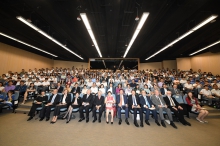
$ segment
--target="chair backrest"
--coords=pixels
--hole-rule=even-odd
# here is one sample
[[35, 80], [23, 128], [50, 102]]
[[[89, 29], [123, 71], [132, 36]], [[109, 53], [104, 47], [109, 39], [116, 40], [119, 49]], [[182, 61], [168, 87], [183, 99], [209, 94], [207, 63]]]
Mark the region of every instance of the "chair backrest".
[[176, 100], [177, 102], [181, 104], [182, 103], [184, 103], [182, 95], [173, 95], [173, 96]]
[[19, 96], [19, 91], [15, 91], [14, 94], [14, 100], [18, 100]]
[[185, 104], [187, 104], [186, 99], [187, 95], [186, 93], [183, 97], [183, 100]]

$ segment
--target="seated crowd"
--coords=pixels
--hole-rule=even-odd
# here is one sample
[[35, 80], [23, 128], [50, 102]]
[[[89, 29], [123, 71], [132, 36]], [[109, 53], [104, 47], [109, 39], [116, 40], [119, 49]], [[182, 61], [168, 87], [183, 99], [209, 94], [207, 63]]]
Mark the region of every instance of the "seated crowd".
[[[73, 111], [79, 112], [80, 117], [79, 122], [86, 120], [87, 124], [89, 121], [89, 113], [92, 112], [93, 122], [98, 121], [100, 124], [103, 111], [106, 115], [106, 123], [113, 123], [113, 118], [116, 116], [119, 120], [118, 124], [121, 125], [122, 121], [121, 114], [125, 114], [125, 123], [129, 126], [129, 113], [133, 114], [134, 124], [137, 127], [143, 127], [143, 113], [145, 116], [145, 123], [150, 126], [149, 119], [151, 114], [157, 125], [166, 127], [164, 114], [168, 116], [169, 124], [176, 129], [177, 127], [173, 122], [178, 121], [184, 125], [192, 126], [185, 120], [184, 115], [189, 116], [190, 111], [199, 115], [195, 119], [202, 123], [207, 123], [205, 118], [208, 114], [207, 110], [201, 106], [203, 102], [212, 107], [216, 106], [219, 101], [220, 95], [220, 75], [215, 76], [210, 73], [202, 72], [199, 69], [196, 73], [192, 70], [186, 71], [164, 69], [136, 71], [138, 70], [120, 71], [113, 72], [110, 70], [103, 70], [71, 69], [54, 68], [50, 69], [36, 69], [26, 72], [23, 68], [20, 73], [10, 71], [2, 76], [0, 80], [0, 113], [6, 104], [11, 108], [13, 107], [13, 99], [15, 90], [19, 92], [19, 99], [23, 99], [21, 104], [25, 104], [26, 100], [31, 99], [33, 100], [32, 106], [28, 115], [30, 121], [35, 115], [37, 109], [40, 109], [39, 117], [41, 122], [46, 116], [46, 121], [49, 121], [51, 111], [54, 111], [52, 119], [50, 123], [55, 124], [60, 115], [60, 111], [65, 108], [66, 113], [60, 118], [67, 119], [66, 124], [71, 120]], [[139, 117], [140, 123], [136, 122]], [[112, 117], [109, 119], [109, 112]], [[181, 104], [180, 99], [184, 101]]]

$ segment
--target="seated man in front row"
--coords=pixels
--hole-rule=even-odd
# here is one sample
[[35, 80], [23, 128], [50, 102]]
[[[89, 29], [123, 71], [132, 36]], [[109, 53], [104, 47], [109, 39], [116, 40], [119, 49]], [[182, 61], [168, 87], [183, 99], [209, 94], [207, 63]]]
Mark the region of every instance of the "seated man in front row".
[[95, 98], [93, 102], [94, 107], [93, 108], [93, 114], [94, 118], [93, 123], [97, 120], [96, 110], [100, 111], [99, 112], [99, 118], [98, 116], [99, 123], [101, 123], [101, 119], [104, 108], [104, 97], [102, 95], [102, 90], [101, 92], [99, 89], [98, 94]]
[[59, 104], [61, 97], [58, 93], [57, 95], [58, 90], [56, 88], [55, 90], [54, 88], [53, 93], [50, 98], [48, 102], [42, 109], [39, 116], [40, 118], [39, 122], [40, 121], [42, 121], [46, 115], [46, 121], [49, 121], [50, 117], [51, 108], [53, 108], [58, 104]]
[[127, 125], [129, 125], [128, 118], [128, 114], [129, 114], [128, 110], [128, 106], [127, 101], [128, 101], [126, 96], [124, 94], [124, 90], [122, 89], [120, 89], [119, 95], [116, 96], [116, 100], [118, 115], [119, 120], [119, 124], [120, 126], [122, 121], [121, 116], [121, 110], [124, 109], [125, 111], [125, 117], [126, 117], [125, 121]]
[[82, 100], [82, 104], [79, 109], [80, 116], [80, 120], [77, 122], [81, 122], [81, 121], [85, 120], [84, 113], [83, 115], [83, 111], [85, 108], [86, 116], [86, 123], [90, 122], [89, 121], [89, 109], [92, 108], [93, 97], [91, 93], [91, 91], [89, 88], [87, 91], [87, 94], [84, 94]]
[[160, 125], [158, 121], [157, 111], [156, 111], [154, 106], [149, 96], [146, 95], [146, 91], [144, 90], [142, 90], [142, 96], [140, 96], [140, 103], [142, 106], [142, 110], [146, 112], [145, 115], [145, 123], [148, 125], [150, 125], [149, 120], [150, 111], [151, 111], [154, 117], [155, 121], [155, 122], [159, 127]]
[[134, 124], [136, 127], [140, 127], [139, 126], [137, 122], [137, 118], [136, 120], [137, 117], [137, 113], [138, 115], [137, 111], [139, 111], [140, 119], [140, 126], [143, 127], [144, 127], [143, 122], [143, 115], [142, 110], [140, 104], [139, 96], [137, 94], [136, 96], [135, 90], [132, 90], [131, 95], [128, 96], [128, 103], [129, 109], [132, 109], [134, 113], [133, 112], [134, 116]]
[[165, 97], [164, 98], [164, 102], [165, 100], [166, 104], [171, 111], [174, 112], [175, 115], [182, 124], [185, 125], [191, 126], [191, 124], [184, 119], [184, 108], [180, 106], [180, 105], [176, 100], [175, 98], [171, 97], [171, 91], [168, 90], [166, 94], [168, 95]]
[[161, 95], [159, 95], [159, 91], [157, 89], [156, 91], [155, 89], [154, 94], [151, 99], [153, 104], [156, 106], [156, 109], [159, 113], [161, 121], [161, 125], [164, 127], [166, 127], [164, 120], [163, 110], [164, 111], [166, 112], [168, 116], [170, 121], [170, 125], [175, 128], [177, 129], [176, 125], [173, 123], [173, 120], [172, 115], [170, 110], [167, 106]]

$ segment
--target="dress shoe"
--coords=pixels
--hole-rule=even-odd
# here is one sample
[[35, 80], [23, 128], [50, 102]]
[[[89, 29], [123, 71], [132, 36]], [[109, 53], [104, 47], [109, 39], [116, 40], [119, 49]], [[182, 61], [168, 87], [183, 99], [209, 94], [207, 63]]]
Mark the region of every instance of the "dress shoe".
[[161, 125], [164, 127], [166, 127], [165, 123], [163, 122], [165, 121], [161, 121]]
[[65, 120], [66, 118], [67, 117], [62, 117], [62, 120]]
[[29, 121], [33, 119], [33, 117], [29, 117], [27, 121]]
[[110, 122], [106, 121], [107, 124], [110, 124], [108, 123]]
[[110, 123], [113, 124], [113, 122]]
[[191, 124], [189, 122], [185, 121], [186, 125], [191, 126]]
[[39, 122], [40, 121], [43, 121], [44, 118], [40, 118]]
[[128, 121], [128, 119], [125, 119], [126, 124], [129, 125], [130, 125]]
[[123, 120], [119, 119], [119, 123], [117, 124], [121, 125], [122, 121]]
[[134, 122], [134, 124], [136, 127], [140, 127], [139, 126], [137, 122]]
[[143, 122], [141, 122], [140, 125], [140, 127], [144, 127]]
[[97, 119], [95, 119], [94, 118], [93, 123], [96, 122]]
[[177, 129], [176, 125], [172, 122], [170, 124], [173, 128]]
[[97, 120], [100, 122], [98, 123], [101, 123], [101, 119]]
[[46, 118], [46, 121], [49, 121], [49, 118]]
[[81, 118], [78, 122], [80, 122], [84, 120], [85, 120], [85, 118]]
[[159, 126], [161, 126], [159, 122], [156, 120], [155, 119], [155, 123]]
[[150, 124], [148, 120], [145, 120], [145, 123], [150, 126]]
[[89, 119], [86, 119], [86, 123], [90, 122], [89, 121]]

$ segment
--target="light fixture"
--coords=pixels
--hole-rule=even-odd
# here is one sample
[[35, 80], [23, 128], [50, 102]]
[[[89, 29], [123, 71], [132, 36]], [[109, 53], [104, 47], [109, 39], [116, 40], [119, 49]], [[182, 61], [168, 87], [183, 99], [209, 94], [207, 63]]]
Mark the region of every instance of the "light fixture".
[[193, 53], [189, 54], [189, 56], [191, 56], [198, 53], [202, 51], [215, 45], [220, 43], [220, 40], [218, 40], [218, 41], [211, 44]]
[[120, 68], [121, 65], [123, 61], [122, 59], [121, 61], [118, 68]]
[[175, 40], [170, 43], [155, 53], [144, 60], [148, 60], [158, 54], [166, 49], [179, 41], [192, 33], [208, 23], [214, 19], [218, 17], [218, 15], [212, 15], [200, 23], [190, 30], [184, 34], [179, 37]]
[[81, 19], [79, 15], [77, 18], [78, 21], [81, 21]]
[[147, 19], [147, 18], [149, 15], [149, 13], [148, 12], [144, 12], [142, 16], [136, 29], [130, 41], [128, 46], [127, 47], [127, 48], [123, 57], [125, 58], [132, 45], [140, 31], [144, 24]]
[[80, 13], [80, 15], [83, 21], [90, 36], [93, 42], [94, 46], [95, 46], [98, 53], [101, 58], [102, 56], [102, 55], [99, 48], [94, 35], [91, 27], [87, 17], [86, 13]]
[[73, 54], [79, 58], [83, 60], [83, 58], [68, 48], [52, 37], [46, 33], [42, 30], [31, 23], [27, 21], [27, 20], [20, 16], [17, 16], [16, 18], [32, 28], [37, 31], [43, 35], [57, 44], [66, 50]]
[[136, 6], [137, 10], [137, 15], [135, 19], [135, 21], [138, 21], [139, 20], [138, 13], [138, 8]]
[[33, 48], [37, 50], [45, 53], [55, 57], [59, 57], [55, 55], [46, 51], [39, 48], [31, 45], [20, 40], [5, 34], [1, 32], [0, 31], [0, 35], [1, 35], [8, 38], [18, 42], [25, 45]]

